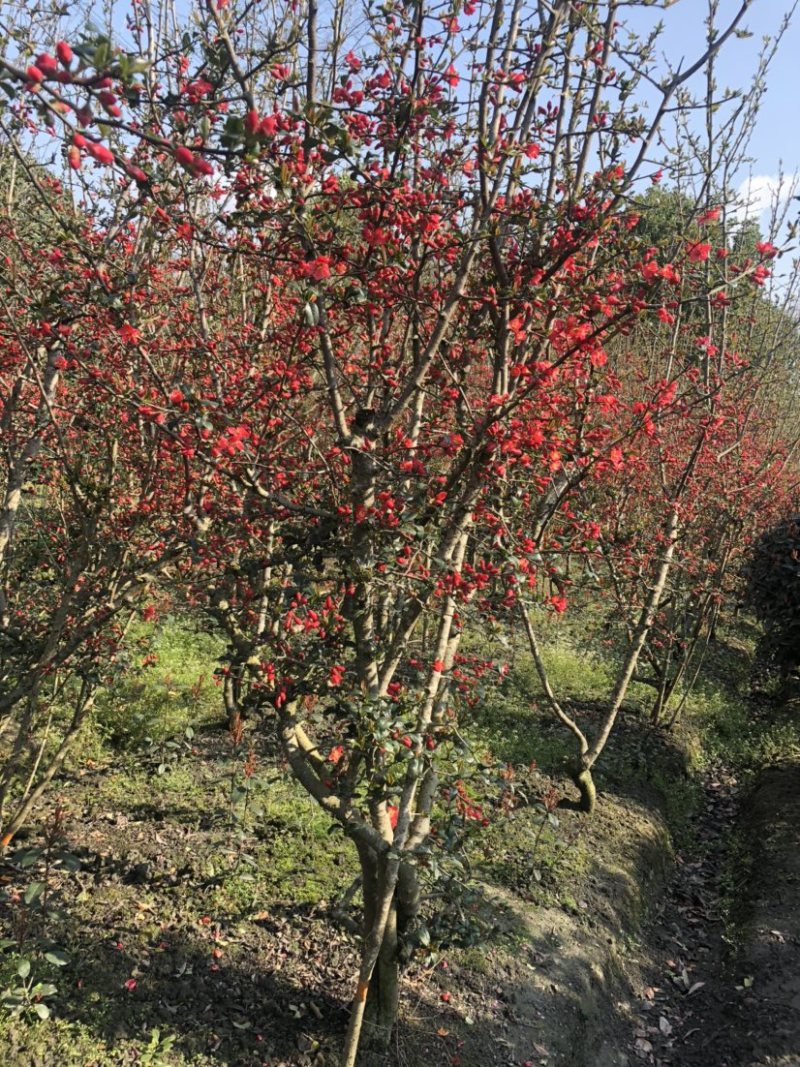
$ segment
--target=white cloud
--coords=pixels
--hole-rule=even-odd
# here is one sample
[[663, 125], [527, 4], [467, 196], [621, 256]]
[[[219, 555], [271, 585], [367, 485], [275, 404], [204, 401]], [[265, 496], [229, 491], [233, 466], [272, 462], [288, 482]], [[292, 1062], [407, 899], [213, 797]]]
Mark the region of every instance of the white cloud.
[[795, 194], [797, 187], [797, 178], [783, 175], [750, 175], [739, 187], [737, 194], [737, 202], [733, 215], [741, 221], [748, 219], [759, 221], [767, 214], [780, 213], [785, 206], [790, 196]]

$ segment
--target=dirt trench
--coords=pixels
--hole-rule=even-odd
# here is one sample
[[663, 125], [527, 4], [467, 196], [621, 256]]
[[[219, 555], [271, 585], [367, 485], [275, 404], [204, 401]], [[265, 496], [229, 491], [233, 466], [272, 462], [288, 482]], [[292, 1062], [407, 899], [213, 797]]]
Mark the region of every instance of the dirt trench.
[[474, 983], [472, 1004], [495, 1048], [477, 1060], [477, 1034], [463, 1043], [461, 1062], [501, 1064], [515, 1067], [800, 1067], [800, 761], [770, 765], [745, 787], [725, 765], [710, 766], [703, 779], [702, 797], [687, 838], [691, 846], [676, 852], [672, 866], [668, 839], [652, 809], [605, 796], [592, 827], [594, 865], [582, 888], [594, 887], [586, 912], [578, 916], [545, 908], [521, 913], [528, 943], [513, 956], [492, 959], [493, 988], [485, 981]]
[[660, 1067], [800, 1067], [800, 763], [788, 762], [766, 767], [746, 790], [725, 767], [711, 768], [704, 781], [704, 801], [696, 817], [695, 840], [691, 853], [679, 853], [661, 910], [644, 939], [637, 959], [628, 961], [633, 980], [634, 1024], [624, 1052], [628, 1064], [644, 1063]]

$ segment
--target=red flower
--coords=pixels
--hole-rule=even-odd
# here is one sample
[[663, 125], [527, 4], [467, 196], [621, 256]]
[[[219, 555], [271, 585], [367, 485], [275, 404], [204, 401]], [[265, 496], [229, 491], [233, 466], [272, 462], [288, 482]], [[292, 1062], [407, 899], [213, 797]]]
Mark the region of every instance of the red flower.
[[43, 53], [37, 57], [36, 66], [42, 71], [48, 73], [53, 73], [57, 70], [58, 66], [56, 59], [51, 55], [47, 53]]
[[64, 67], [69, 67], [73, 57], [73, 52], [69, 44], [64, 41], [59, 41], [56, 46], [56, 53], [59, 60]]
[[214, 172], [212, 164], [207, 160], [199, 156], [195, 156], [194, 159], [193, 170], [195, 174], [201, 174], [207, 176], [213, 176]]
[[148, 180], [147, 175], [141, 168], [127, 163], [126, 168], [127, 173], [139, 184], [146, 184]]
[[248, 110], [244, 120], [244, 127], [247, 134], [253, 136], [259, 131], [260, 121], [260, 117], [258, 112], [255, 108]]
[[715, 207], [708, 210], [698, 217], [697, 222], [700, 225], [716, 221], [720, 218], [721, 210], [719, 207]]
[[125, 343], [136, 344], [140, 338], [140, 331], [139, 331], [129, 323], [124, 323], [117, 331], [119, 335]]
[[86, 147], [87, 152], [98, 162], [104, 164], [112, 164], [114, 161], [114, 154], [105, 146], [94, 142], [88, 141]]
[[175, 158], [178, 163], [189, 169], [193, 169], [196, 162], [196, 157], [190, 150], [184, 146], [178, 146], [175, 150]]
[[690, 261], [695, 262], [701, 262], [708, 259], [711, 249], [711, 244], [706, 242], [697, 242], [688, 244], [687, 251], [687, 256]]
[[305, 276], [317, 281], [323, 280], [331, 276], [331, 260], [329, 256], [320, 256], [315, 259], [304, 263], [303, 270]]
[[345, 673], [345, 667], [341, 665], [334, 665], [331, 669], [329, 676], [328, 683], [330, 687], [338, 687], [343, 681]]
[[766, 280], [771, 276], [771, 273], [763, 264], [756, 267], [753, 271], [751, 277], [752, 281], [758, 286], [762, 286]]

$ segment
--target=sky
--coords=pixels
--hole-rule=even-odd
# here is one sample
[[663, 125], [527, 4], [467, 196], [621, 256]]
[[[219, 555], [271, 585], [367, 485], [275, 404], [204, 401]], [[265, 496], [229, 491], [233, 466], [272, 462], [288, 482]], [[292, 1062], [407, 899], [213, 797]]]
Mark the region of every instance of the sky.
[[[754, 214], [767, 207], [781, 170], [790, 175], [800, 171], [800, 123], [796, 106], [800, 97], [800, 5], [779, 47], [766, 77], [767, 89], [750, 146], [751, 162], [749, 175], [742, 175], [742, 183], [754, 205]], [[765, 38], [774, 38], [780, 27], [784, 14], [792, 5], [792, 0], [755, 0], [740, 26], [753, 33], [749, 39], [731, 38], [725, 42], [717, 61], [719, 88], [743, 89], [749, 85]], [[665, 26], [659, 51], [673, 67], [689, 65], [702, 53], [705, 41], [706, 0], [678, 0], [666, 10], [652, 8], [647, 11], [629, 12], [624, 19], [632, 28], [641, 29], [662, 21]], [[718, 26], [727, 26], [740, 8], [742, 0], [719, 0]]]

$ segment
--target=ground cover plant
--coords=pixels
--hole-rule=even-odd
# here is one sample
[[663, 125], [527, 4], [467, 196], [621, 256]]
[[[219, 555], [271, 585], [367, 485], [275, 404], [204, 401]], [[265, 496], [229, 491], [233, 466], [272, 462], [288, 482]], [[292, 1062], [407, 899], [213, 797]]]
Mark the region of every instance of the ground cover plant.
[[[342, 1064], [354, 1065], [361, 1047], [385, 1054], [393, 1037], [403, 964], [484, 921], [479, 899], [457, 905], [456, 883], [471, 887], [469, 851], [481, 829], [527, 805], [535, 808], [534, 857], [561, 801], [594, 811], [596, 767], [638, 685], [652, 688], [651, 725], [677, 724], [750, 542], [785, 513], [794, 497], [791, 278], [778, 297], [766, 293], [779, 240], [737, 229], [728, 186], [755, 118], [757, 99], [737, 104], [715, 133], [714, 57], [741, 29], [749, 2], [707, 35], [688, 68], [654, 77], [657, 39], [628, 35], [615, 3], [366, 4], [361, 24], [342, 5], [278, 4], [268, 9], [210, 2], [183, 13], [145, 3], [130, 12], [123, 49], [109, 28], [78, 31], [20, 8], [3, 48], [3, 154], [11, 165], [2, 282], [3, 509], [0, 513], [0, 809], [3, 847], [12, 846], [96, 709], [116, 750], [148, 744], [160, 789], [198, 790], [189, 767], [206, 713], [170, 732], [178, 700], [197, 711], [217, 690], [234, 754], [227, 790], [232, 827], [271, 817], [253, 782], [265, 760], [317, 804], [308, 867], [323, 872], [337, 841], [354, 869], [341, 893], [363, 903], [359, 920], [340, 907], [342, 923], [358, 933], [358, 961]], [[504, 686], [522, 633], [542, 697], [528, 685], [529, 724], [541, 730], [537, 698], [564, 729], [578, 801], [538, 787], [480, 739], [481, 706]], [[119, 715], [114, 702], [136, 703], [143, 651], [143, 624], [206, 630], [204, 678], [150, 696], [145, 717]], [[583, 637], [611, 684], [586, 707], [556, 691], [543, 637], [559, 618], [579, 611], [604, 634]], [[708, 144], [684, 134], [667, 226], [654, 147], [674, 106], [687, 108], [686, 85], [705, 70]], [[636, 97], [645, 80], [657, 93], [649, 115]], [[31, 222], [31, 203], [53, 222], [47, 230]], [[23, 985], [22, 1007], [46, 995]]]

